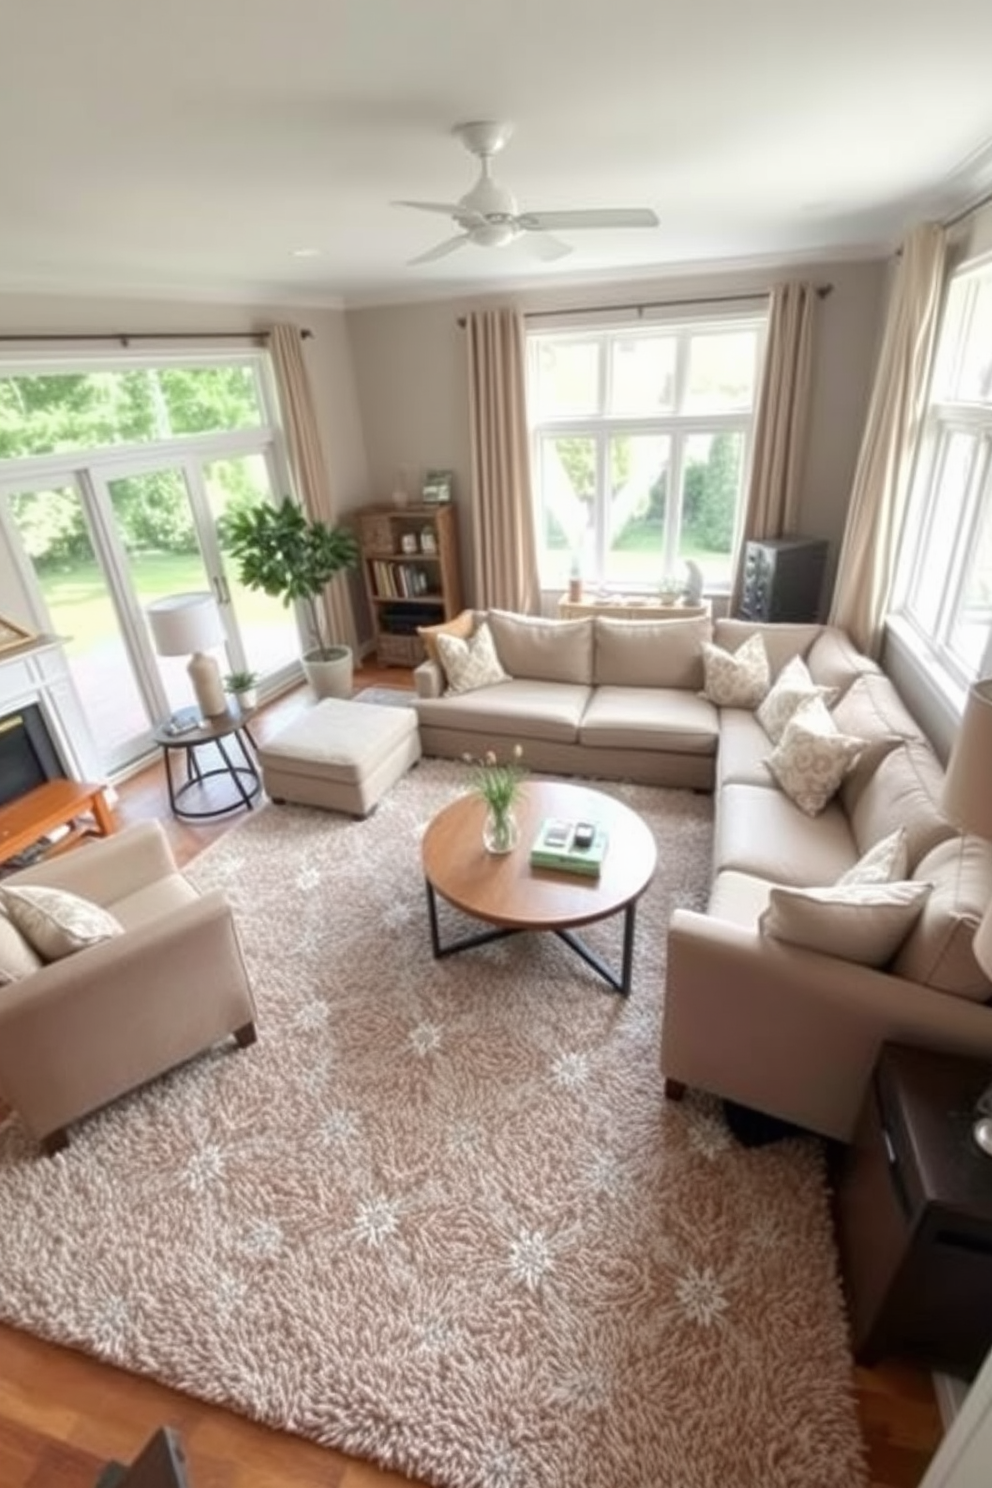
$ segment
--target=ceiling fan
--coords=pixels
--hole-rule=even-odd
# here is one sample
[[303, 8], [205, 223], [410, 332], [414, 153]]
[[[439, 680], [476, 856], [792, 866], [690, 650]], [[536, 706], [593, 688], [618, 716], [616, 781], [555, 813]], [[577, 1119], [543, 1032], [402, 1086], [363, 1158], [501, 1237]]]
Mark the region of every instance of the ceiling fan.
[[409, 261], [410, 266], [433, 262], [470, 243], [485, 247], [501, 247], [525, 235], [523, 242], [536, 257], [549, 261], [566, 256], [573, 248], [553, 235], [551, 230], [609, 229], [659, 226], [659, 220], [654, 210], [613, 208], [557, 211], [519, 212], [514, 194], [496, 181], [492, 173], [492, 158], [503, 149], [513, 133], [513, 124], [481, 121], [456, 124], [452, 131], [470, 153], [481, 159], [481, 172], [474, 186], [455, 203], [399, 201], [397, 205], [450, 216], [462, 231]]

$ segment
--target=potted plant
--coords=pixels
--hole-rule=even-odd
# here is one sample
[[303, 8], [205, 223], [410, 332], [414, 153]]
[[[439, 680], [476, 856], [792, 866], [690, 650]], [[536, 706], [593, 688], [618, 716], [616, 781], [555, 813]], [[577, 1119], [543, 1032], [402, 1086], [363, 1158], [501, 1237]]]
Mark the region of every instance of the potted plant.
[[257, 691], [258, 675], [255, 671], [243, 670], [235, 670], [223, 677], [223, 684], [226, 691], [233, 695], [242, 712], [249, 712], [257, 706]]
[[305, 674], [318, 697], [350, 697], [352, 689], [353, 656], [349, 646], [328, 640], [320, 598], [335, 576], [358, 565], [359, 542], [349, 529], [309, 519], [288, 496], [278, 507], [265, 502], [228, 512], [220, 524], [222, 541], [239, 566], [239, 580], [248, 587], [282, 599], [285, 606], [298, 601], [304, 606], [312, 646], [302, 656]]

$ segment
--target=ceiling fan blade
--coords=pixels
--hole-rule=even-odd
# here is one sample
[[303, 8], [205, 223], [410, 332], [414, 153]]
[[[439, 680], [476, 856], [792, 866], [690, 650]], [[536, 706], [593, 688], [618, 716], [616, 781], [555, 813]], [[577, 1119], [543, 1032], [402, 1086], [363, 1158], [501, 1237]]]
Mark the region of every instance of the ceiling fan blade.
[[463, 210], [455, 203], [444, 203], [404, 200], [398, 200], [391, 203], [393, 205], [438, 213], [453, 217], [461, 214]]
[[555, 261], [573, 252], [573, 248], [545, 231], [529, 230], [522, 233], [519, 240], [525, 249], [532, 257], [548, 262]]
[[456, 250], [470, 241], [470, 234], [462, 233], [443, 241], [431, 249], [407, 262], [408, 266], [413, 266], [428, 263], [441, 258]]
[[530, 230], [559, 229], [656, 227], [660, 225], [657, 215], [652, 209], [621, 209], [617, 208], [565, 211], [529, 212], [521, 213], [518, 219], [522, 227]]

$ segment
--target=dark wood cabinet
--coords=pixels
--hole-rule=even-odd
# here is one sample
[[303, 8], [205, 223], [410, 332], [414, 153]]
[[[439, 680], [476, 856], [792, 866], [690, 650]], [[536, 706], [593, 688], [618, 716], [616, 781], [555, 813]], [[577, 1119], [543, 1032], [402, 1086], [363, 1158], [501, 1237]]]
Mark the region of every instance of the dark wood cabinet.
[[925, 1365], [971, 1379], [992, 1347], [992, 1158], [979, 1149], [972, 1136], [975, 1101], [992, 1080], [992, 1063], [887, 1043], [877, 1062], [853, 1143], [841, 1163], [836, 1196], [837, 1231], [855, 1355], [858, 1361], [869, 1366], [886, 1354], [901, 1354]]
[[798, 538], [748, 541], [745, 546], [742, 590], [738, 618], [764, 622], [812, 622], [819, 618], [820, 595], [828, 546], [826, 540]]

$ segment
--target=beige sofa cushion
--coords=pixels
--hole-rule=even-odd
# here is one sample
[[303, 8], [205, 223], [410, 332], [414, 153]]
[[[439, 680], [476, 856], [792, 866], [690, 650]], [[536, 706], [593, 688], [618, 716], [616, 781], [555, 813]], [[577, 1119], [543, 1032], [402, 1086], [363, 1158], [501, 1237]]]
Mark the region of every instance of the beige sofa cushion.
[[770, 890], [768, 907], [758, 921], [762, 933], [821, 953], [875, 967], [883, 966], [892, 958], [918, 918], [931, 891], [928, 884], [906, 880], [895, 884], [851, 885], [801, 889], [777, 885]]
[[850, 819], [859, 854], [902, 825], [906, 826], [910, 873], [914, 872], [921, 859], [939, 843], [957, 834], [954, 827], [943, 814], [939, 806], [944, 771], [929, 745], [913, 740], [900, 742], [881, 762], [861, 790]]
[[466, 609], [452, 619], [436, 625], [417, 627], [417, 634], [423, 641], [427, 659], [441, 665], [435, 638], [441, 635], [449, 635], [462, 640], [467, 640], [474, 632], [476, 625], [476, 616], [474, 610]]
[[709, 755], [715, 753], [719, 732], [718, 714], [712, 704], [694, 693], [664, 688], [631, 688], [604, 686], [595, 689], [583, 716], [579, 732], [580, 742], [597, 748], [652, 749], [681, 753]]
[[925, 736], [902, 701], [895, 687], [887, 677], [880, 675], [863, 675], [854, 681], [832, 710], [835, 723], [842, 732], [859, 736], [866, 740], [866, 748], [842, 784], [842, 802], [849, 815], [853, 812], [866, 782], [874, 773], [882, 759], [903, 739], [914, 739], [925, 743]]
[[461, 694], [508, 680], [507, 674], [500, 663], [488, 624], [483, 621], [466, 640], [450, 634], [439, 634], [434, 638], [441, 666], [447, 679], [447, 689], [450, 693]]
[[0, 911], [0, 988], [19, 980], [35, 971], [43, 964], [40, 957], [17, 927], [1, 909]]
[[772, 885], [767, 880], [733, 870], [727, 870], [716, 874], [706, 913], [716, 919], [726, 921], [745, 929], [756, 930], [762, 913], [766, 909]]
[[777, 883], [815, 886], [834, 883], [859, 857], [846, 816], [836, 802], [831, 802], [817, 818], [810, 818], [772, 784], [765, 786], [729, 783], [715, 797], [714, 868], [717, 872], [730, 869]]
[[748, 783], [768, 787], [774, 787], [774, 781], [766, 763], [769, 753], [769, 740], [752, 710], [723, 708], [719, 714], [720, 732], [717, 760], [719, 789], [728, 782]]
[[729, 652], [713, 643], [703, 641], [702, 648], [704, 671], [704, 695], [717, 706], [735, 708], [754, 709], [762, 702], [768, 691], [771, 683], [770, 667], [763, 637], [758, 633], [743, 643], [736, 652]]
[[838, 886], [848, 886], [852, 884], [872, 884], [893, 882], [904, 880], [908, 873], [907, 833], [904, 827], [900, 827], [871, 848], [849, 869], [837, 880]]
[[948, 993], [982, 1002], [992, 998], [992, 986], [973, 955], [973, 935], [987, 907], [992, 903], [992, 844], [971, 836], [955, 837], [936, 846], [920, 861], [913, 878], [933, 884], [933, 890], [917, 923], [901, 948], [892, 969], [897, 974]]
[[832, 690], [821, 687], [813, 682], [805, 662], [799, 657], [793, 657], [785, 664], [765, 698], [757, 709], [758, 720], [773, 744], [779, 743], [790, 720], [803, 703], [820, 698], [826, 703], [832, 702], [834, 697]]
[[589, 618], [572, 621], [547, 620], [499, 610], [489, 610], [488, 619], [501, 665], [511, 678], [581, 684], [591, 684], [593, 673], [593, 620]]
[[726, 650], [734, 651], [753, 634], [761, 634], [765, 642], [773, 679], [793, 656], [805, 657], [823, 630], [822, 625], [814, 624], [764, 623], [726, 618], [715, 621], [713, 629], [713, 641]]
[[623, 687], [657, 687], [701, 691], [704, 682], [702, 644], [711, 636], [711, 623], [707, 617], [668, 621], [628, 620], [597, 616], [595, 620], [595, 655], [593, 679], [596, 684]]
[[[834, 689], [838, 696], [843, 696], [858, 678], [865, 675], [881, 676], [881, 669], [875, 661], [858, 651], [845, 631], [833, 626], [824, 626], [807, 653], [805, 658], [812, 678], [816, 684]], [[845, 733], [860, 731], [844, 729]]]
[[797, 709], [786, 725], [779, 741], [768, 758], [768, 767], [782, 789], [809, 816], [819, 815], [837, 791], [845, 775], [864, 748], [862, 739], [839, 733], [821, 697], [813, 695]]
[[528, 739], [540, 739], [558, 742], [577, 742], [580, 723], [590, 697], [590, 689], [584, 686], [563, 684], [552, 687], [543, 682], [526, 679], [515, 679], [461, 695], [418, 700], [417, 713], [421, 726], [432, 726], [481, 735], [480, 750], [510, 746]]
[[45, 962], [55, 961], [123, 933], [123, 927], [117, 918], [104, 908], [88, 899], [66, 890], [40, 885], [14, 886], [0, 890], [4, 908], [11, 921]]

